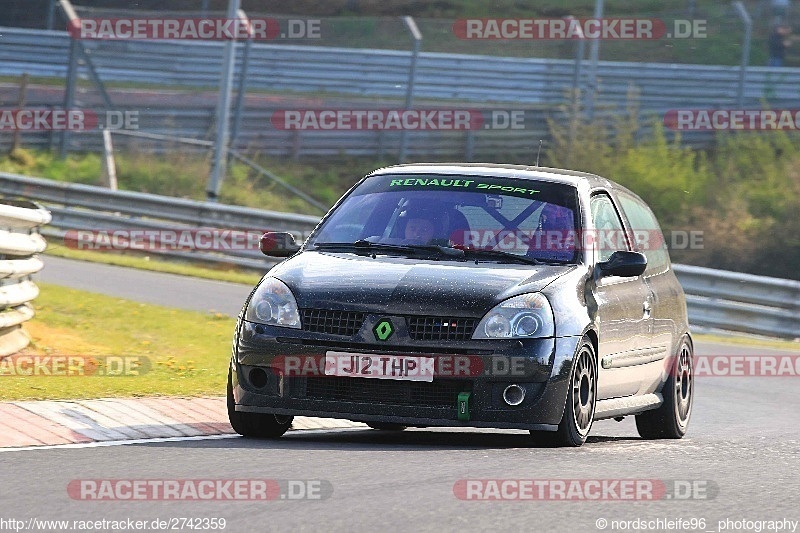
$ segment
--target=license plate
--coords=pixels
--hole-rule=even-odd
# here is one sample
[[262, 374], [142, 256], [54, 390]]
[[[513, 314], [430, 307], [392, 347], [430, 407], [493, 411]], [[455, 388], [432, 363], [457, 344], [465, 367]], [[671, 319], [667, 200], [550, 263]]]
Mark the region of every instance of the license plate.
[[432, 382], [434, 375], [434, 359], [429, 357], [396, 355], [367, 354], [327, 351], [325, 358], [325, 375], [333, 376], [418, 381]]

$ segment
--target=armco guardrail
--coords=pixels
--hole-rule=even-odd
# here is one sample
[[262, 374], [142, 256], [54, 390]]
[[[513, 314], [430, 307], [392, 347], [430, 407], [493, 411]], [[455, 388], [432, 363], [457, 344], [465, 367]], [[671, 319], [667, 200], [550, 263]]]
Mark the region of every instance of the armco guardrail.
[[[157, 230], [218, 227], [224, 229], [244, 229], [253, 231], [274, 230], [290, 231], [301, 237], [314, 228], [319, 221], [317, 217], [283, 213], [140, 193], [110, 190], [100, 187], [66, 183], [5, 173], [0, 173], [0, 193], [9, 196], [20, 196], [43, 202], [53, 212], [50, 234], [62, 237], [69, 230], [149, 229]], [[675, 271], [686, 292], [690, 322], [696, 326], [787, 338], [800, 337], [800, 282], [684, 265], [674, 265]], [[182, 258], [232, 264], [266, 270], [275, 262], [266, 259], [257, 249], [242, 249], [223, 252], [152, 250], [154, 254], [164, 254]]]
[[[411, 53], [402, 51], [268, 44], [253, 44], [249, 60], [248, 87], [254, 89], [404, 98]], [[530, 104], [559, 104], [565, 102], [565, 91], [572, 88], [575, 68], [572, 60], [503, 57], [423, 52], [418, 57], [415, 98], [437, 98], [449, 100]], [[736, 105], [739, 66], [727, 66], [599, 61], [597, 69], [601, 73], [598, 104], [627, 105], [631, 86], [639, 90], [642, 109], [729, 106]], [[101, 80], [146, 83], [171, 86], [216, 87], [219, 83], [222, 43], [194, 41], [97, 41], [84, 41]], [[69, 36], [66, 32], [3, 27], [0, 43], [0, 75], [17, 75], [27, 72], [34, 76], [65, 76], [69, 52]], [[745, 95], [749, 103], [758, 105], [761, 98], [778, 99], [797, 98], [800, 81], [800, 68], [749, 67]], [[241, 49], [237, 58], [237, 73], [241, 65]]]
[[[244, 153], [259, 153], [273, 156], [298, 158], [348, 155], [387, 158], [396, 153], [400, 142], [401, 132], [396, 130], [304, 131], [275, 128], [271, 122], [274, 111], [307, 105], [302, 98], [283, 98], [283, 104], [248, 95], [234, 147]], [[132, 93], [129, 89], [109, 89], [110, 98], [124, 103], [126, 112], [136, 113], [138, 131], [112, 130], [114, 147], [123, 151], [173, 153], [177, 149], [183, 152], [209, 152], [208, 141], [213, 132], [215, 98], [207, 94], [191, 97], [185, 92], [151, 90]], [[485, 160], [503, 153], [530, 153], [528, 162], [534, 160], [539, 139], [549, 139], [548, 118], [563, 123], [563, 112], [530, 108], [513, 110], [524, 112], [521, 129], [481, 129], [454, 131], [431, 130], [410, 132], [407, 150], [408, 156], [418, 159], [434, 158], [438, 159]], [[33, 108], [59, 108], [63, 105], [59, 91], [39, 86], [27, 88], [27, 105]], [[103, 152], [103, 137], [99, 130], [92, 130], [69, 135], [69, 150], [85, 152]], [[60, 135], [58, 131], [22, 131], [22, 143], [27, 148], [51, 149], [59, 145]], [[326, 99], [322, 107], [339, 108], [369, 108], [366, 103], [339, 99]], [[17, 99], [18, 88], [3, 83], [0, 87], [0, 100]], [[488, 105], [468, 105], [471, 110], [486, 110], [487, 122], [491, 117]], [[10, 145], [12, 135], [0, 133], [0, 145]], [[182, 143], [176, 147], [177, 137], [200, 140], [195, 144]], [[83, 100], [81, 107], [95, 109], [99, 102]], [[146, 135], [166, 135], [166, 139], [153, 140]], [[453, 108], [446, 105], [428, 106], [421, 103], [421, 107]]]
[[[495, 129], [470, 132], [415, 131], [408, 134], [410, 157], [457, 157], [466, 159], [505, 152], [534, 151], [539, 139], [548, 139], [547, 117], [563, 123], [567, 115], [555, 108], [569, 104], [569, 94], [576, 86], [574, 61], [422, 52], [416, 64], [415, 101], [433, 100], [441, 104], [478, 105], [527, 110], [524, 129], [503, 131]], [[363, 99], [380, 99], [382, 107], [401, 106], [407, 89], [410, 54], [402, 51], [268, 44], [252, 44], [247, 75], [248, 90], [310, 95], [301, 107], [330, 106], [331, 97], [351, 98], [338, 106], [346, 108], [364, 105]], [[630, 104], [631, 91], [636, 92], [641, 127], [648, 128], [653, 115], [662, 116], [669, 109], [738, 107], [737, 94], [740, 67], [724, 66], [600, 61], [596, 108], [598, 116], [616, 114]], [[100, 81], [141, 84], [158, 87], [204, 89], [218, 87], [223, 43], [192, 41], [96, 41], [83, 42]], [[275, 155], [320, 156], [344, 153], [352, 155], [379, 155], [396, 150], [398, 133], [367, 131], [329, 132], [293, 132], [277, 130], [270, 125], [271, 110], [246, 107], [236, 145]], [[26, 72], [33, 76], [62, 77], [66, 75], [70, 41], [67, 32], [0, 27], [0, 75], [15, 76]], [[206, 139], [214, 114], [214, 103], [202, 108], [195, 103], [161, 110], [156, 103], [138, 105], [133, 98], [113, 98], [114, 104], [139, 113], [141, 131]], [[800, 69], [780, 67], [748, 67], [744, 106], [760, 108], [765, 100], [774, 106], [792, 106], [799, 94]], [[100, 150], [100, 135], [70, 135], [70, 149]], [[695, 145], [706, 144], [712, 136], [707, 132], [684, 132], [683, 141]], [[25, 139], [39, 146], [51, 142], [45, 133], [30, 132]], [[94, 91], [76, 95], [79, 105], [100, 105], [84, 101]], [[238, 51], [235, 78], [241, 74], [243, 50]], [[576, 85], [587, 88], [586, 67]]]
[[[52, 226], [44, 229], [43, 233], [63, 239], [67, 230], [182, 230], [202, 228], [215, 228], [255, 232], [272, 231], [291, 231], [302, 237], [315, 227], [320, 218], [310, 216], [284, 213], [128, 191], [114, 191], [107, 188], [35, 178], [0, 172], [0, 192], [6, 196], [27, 198], [45, 203], [52, 213]], [[189, 259], [232, 264], [264, 270], [274, 263], [261, 254], [257, 248], [246, 244], [226, 250], [200, 250], [184, 251], [155, 247], [147, 250], [152, 253]]]
[[30, 339], [22, 327], [23, 323], [34, 316], [33, 308], [29, 302], [38, 296], [39, 291], [36, 285], [31, 281], [30, 276], [42, 268], [43, 262], [35, 255], [45, 250], [46, 245], [45, 240], [37, 231], [40, 226], [49, 223], [51, 219], [49, 212], [31, 201], [0, 200], [0, 358], [24, 349], [29, 343]]
[[690, 321], [693, 325], [787, 338], [800, 338], [800, 282], [796, 281], [724, 271], [685, 265], [675, 265], [675, 271], [686, 293]]

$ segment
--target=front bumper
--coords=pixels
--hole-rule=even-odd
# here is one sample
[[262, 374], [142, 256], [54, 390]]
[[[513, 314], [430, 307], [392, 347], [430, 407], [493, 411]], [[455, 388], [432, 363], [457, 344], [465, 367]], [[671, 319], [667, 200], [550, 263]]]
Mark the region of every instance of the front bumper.
[[[581, 337], [569, 337], [523, 340], [414, 341], [398, 336], [392, 341], [379, 344], [364, 338], [343, 339], [338, 336], [262, 325], [239, 320], [234, 341], [231, 374], [236, 411], [337, 418], [368, 422], [389, 422], [412, 426], [484, 427], [492, 428], [555, 430], [563, 414], [571, 365]], [[436, 359], [436, 373], [432, 382], [325, 376], [322, 363], [328, 351], [365, 354], [406, 355], [430, 357]], [[503, 390], [513, 382], [525, 390], [524, 401], [515, 407], [503, 402]], [[468, 392], [468, 416], [459, 415], [459, 394], [463, 401]]]

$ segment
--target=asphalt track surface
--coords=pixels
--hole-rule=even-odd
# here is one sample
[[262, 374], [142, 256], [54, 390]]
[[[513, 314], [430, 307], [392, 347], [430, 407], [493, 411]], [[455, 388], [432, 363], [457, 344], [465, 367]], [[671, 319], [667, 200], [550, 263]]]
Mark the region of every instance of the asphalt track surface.
[[[376, 530], [463, 531], [800, 531], [800, 487], [800, 377], [699, 377], [693, 415], [688, 437], [677, 441], [644, 441], [637, 436], [633, 419], [597, 422], [586, 445], [577, 449], [534, 448], [523, 431], [411, 429], [399, 434], [356, 429], [296, 431], [274, 441], [249, 440], [236, 437], [107, 446], [60, 447], [0, 452], [0, 529], [11, 529], [5, 520], [50, 520], [145, 520], [151, 532], [154, 519], [225, 518], [225, 531], [372, 531]], [[166, 305], [236, 314], [248, 287], [48, 258], [40, 280]], [[128, 500], [89, 501], [67, 491], [77, 480], [244, 480], [275, 480], [281, 488], [266, 501]], [[482, 501], [460, 499], [453, 488], [466, 486], [462, 480], [541, 480], [532, 494], [550, 499], [516, 499], [516, 481], [503, 485], [507, 499]], [[699, 355], [795, 355], [800, 352], [702, 342], [696, 346]], [[607, 496], [626, 497], [614, 480], [637, 480], [643, 499], [594, 500], [596, 481], [610, 488]], [[469, 494], [479, 497], [499, 495], [485, 481]], [[292, 499], [304, 480], [318, 498]], [[30, 530], [66, 531], [87, 525], [70, 523]], [[567, 486], [584, 499], [564, 500], [558, 488]], [[93, 524], [96, 530], [112, 531], [113, 523]], [[177, 521], [175, 529], [187, 529], [186, 522]]]
[[235, 318], [252, 288], [242, 284], [210, 280], [95, 263], [91, 263], [49, 256], [41, 256], [46, 267], [34, 276], [34, 281], [40, 281], [147, 303], [203, 312], [220, 312]]

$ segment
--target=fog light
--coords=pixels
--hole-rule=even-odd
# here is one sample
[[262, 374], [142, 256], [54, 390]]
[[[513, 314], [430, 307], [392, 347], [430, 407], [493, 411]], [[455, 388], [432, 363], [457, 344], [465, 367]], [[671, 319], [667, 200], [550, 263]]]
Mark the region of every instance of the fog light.
[[263, 369], [259, 368], [254, 368], [249, 371], [248, 378], [252, 386], [259, 389], [266, 387], [268, 380], [268, 375]]

